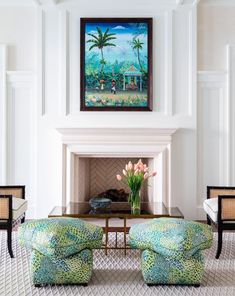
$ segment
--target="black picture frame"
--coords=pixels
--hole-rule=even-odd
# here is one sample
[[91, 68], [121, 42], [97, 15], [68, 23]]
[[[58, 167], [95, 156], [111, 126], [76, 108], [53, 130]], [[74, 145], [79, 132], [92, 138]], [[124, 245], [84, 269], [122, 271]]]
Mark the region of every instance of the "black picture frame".
[[[83, 111], [152, 111], [153, 100], [152, 65], [152, 18], [81, 18], [80, 21], [80, 110]], [[146, 102], [144, 102], [145, 106], [138, 105], [136, 106], [102, 106], [88, 106], [85, 99], [86, 91], [86, 80], [85, 69], [86, 63], [85, 59], [86, 53], [86, 41], [85, 37], [87, 24], [96, 24], [94, 23], [103, 24], [108, 23], [112, 23], [116, 24], [121, 23], [134, 23], [140, 24], [145, 23], [147, 27], [147, 56], [147, 70], [144, 74], [147, 80], [146, 94], [147, 94]], [[123, 84], [125, 85], [125, 78], [123, 78], [124, 82]], [[116, 94], [116, 88], [115, 91]]]

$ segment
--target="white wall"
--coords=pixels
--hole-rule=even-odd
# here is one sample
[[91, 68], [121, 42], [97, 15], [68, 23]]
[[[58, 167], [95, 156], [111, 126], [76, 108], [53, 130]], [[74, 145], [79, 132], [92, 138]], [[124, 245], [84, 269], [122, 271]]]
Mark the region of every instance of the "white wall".
[[[19, 100], [15, 106], [19, 111], [16, 141], [21, 133], [30, 147], [29, 151], [17, 147], [15, 162], [17, 168], [14, 173], [14, 166], [8, 165], [8, 181], [20, 181], [26, 183], [29, 191], [28, 197], [31, 201], [32, 209], [29, 215], [37, 217], [46, 217], [54, 205], [59, 205], [62, 200], [62, 149], [59, 135], [54, 129], [60, 127], [121, 127], [125, 128], [152, 127], [179, 128], [173, 138], [172, 151], [172, 193], [174, 205], [178, 206], [187, 218], [203, 217], [201, 207], [204, 196], [205, 186], [210, 182], [218, 184], [229, 180], [228, 160], [229, 156], [227, 138], [224, 139], [226, 144], [215, 150], [210, 161], [206, 158], [213, 142], [207, 139], [211, 132], [210, 127], [216, 128], [214, 142], [221, 142], [221, 135], [228, 134], [227, 127], [223, 120], [228, 111], [227, 88], [227, 73], [222, 73], [222, 78], [217, 86], [218, 77], [204, 72], [199, 73], [198, 92], [198, 107], [196, 102], [197, 88], [196, 44], [197, 30], [197, 11], [193, 1], [187, 1], [187, 4], [177, 6], [173, 0], [162, 1], [158, 0], [130, 0], [127, 7], [126, 1], [111, 2], [107, 0], [100, 0], [98, 5], [93, 5], [91, 1], [69, 1], [62, 1], [57, 5], [50, 5], [41, 7], [7, 8], [0, 8], [0, 14], [7, 10], [9, 17], [14, 17], [15, 27], [9, 26], [6, 30], [0, 28], [0, 43], [16, 44], [13, 51], [9, 50], [10, 56], [8, 70], [30, 70], [32, 81], [22, 84], [16, 94]], [[79, 83], [80, 68], [79, 63], [80, 52], [79, 35], [80, 17], [108, 17], [153, 17], [153, 70], [154, 101], [153, 112], [80, 112]], [[199, 64], [202, 70], [226, 69], [225, 64], [206, 64], [203, 53], [210, 49], [207, 44], [200, 42]], [[210, 179], [210, 167], [222, 169], [228, 174], [223, 178], [216, 174]], [[22, 18], [29, 20], [29, 29], [21, 29]], [[199, 24], [200, 34], [206, 36], [207, 26]], [[226, 103], [224, 112], [220, 112], [221, 101]], [[24, 122], [26, 129], [20, 122], [20, 117], [26, 115]], [[31, 134], [32, 129], [27, 127], [32, 124], [33, 131], [29, 138], [24, 134]], [[220, 124], [216, 123], [216, 116], [220, 116]], [[30, 105], [33, 117], [28, 116]], [[17, 71], [19, 81], [23, 74]], [[204, 14], [204, 8], [200, 8], [200, 15]], [[2, 25], [8, 24], [9, 20], [2, 21]], [[29, 165], [23, 167], [22, 160]], [[28, 170], [32, 171], [32, 176], [28, 176]], [[206, 133], [201, 133], [207, 126]], [[36, 77], [36, 85], [32, 84]], [[220, 163], [216, 161], [220, 155]], [[215, 53], [221, 56], [221, 51]], [[216, 83], [210, 84], [210, 79]], [[30, 90], [33, 86], [35, 93]]]
[[217, 71], [218, 70], [226, 70], [226, 45], [229, 43], [235, 43], [235, 5], [226, 6], [218, 5], [217, 6], [204, 4], [204, 1], [202, 0], [198, 7], [198, 69], [201, 70]]
[[4, 7], [0, 6], [0, 43], [8, 45], [8, 70], [16, 71], [17, 70], [30, 70], [35, 69], [36, 61], [36, 12], [35, 7]]

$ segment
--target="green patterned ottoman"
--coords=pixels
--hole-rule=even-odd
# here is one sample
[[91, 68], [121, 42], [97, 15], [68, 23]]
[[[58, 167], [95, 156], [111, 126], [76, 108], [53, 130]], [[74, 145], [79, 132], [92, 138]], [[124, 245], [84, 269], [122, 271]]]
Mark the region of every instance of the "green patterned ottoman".
[[35, 285], [50, 284], [87, 284], [91, 278], [93, 262], [92, 249], [101, 247], [102, 244], [103, 232], [102, 228], [88, 223], [82, 220], [74, 218], [52, 218], [48, 219], [44, 219], [27, 222], [21, 225], [19, 229], [19, 240], [20, 244], [32, 250], [31, 257], [31, 264], [32, 280]]
[[137, 248], [143, 250], [141, 257], [141, 263], [143, 278], [147, 284], [163, 284], [200, 285], [204, 271], [204, 258], [201, 251], [211, 247], [213, 238], [211, 227], [205, 224], [182, 219], [166, 218], [160, 218], [158, 219], [154, 219], [149, 222], [132, 226], [129, 235], [129, 243], [132, 248]]

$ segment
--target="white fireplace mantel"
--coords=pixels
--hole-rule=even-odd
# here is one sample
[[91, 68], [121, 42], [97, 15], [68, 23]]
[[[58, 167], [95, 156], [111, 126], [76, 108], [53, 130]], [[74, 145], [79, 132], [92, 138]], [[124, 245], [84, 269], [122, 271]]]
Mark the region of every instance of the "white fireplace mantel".
[[144, 144], [169, 143], [173, 134], [175, 133], [177, 129], [159, 128], [104, 128], [57, 128], [56, 130], [61, 134], [63, 143], [68, 145], [77, 143], [92, 144], [96, 143], [99, 144], [104, 144], [105, 142], [122, 144], [135, 143]]
[[153, 170], [158, 172], [158, 177], [154, 179], [152, 189], [154, 201], [163, 201], [167, 206], [171, 206], [172, 202], [171, 197], [171, 148], [172, 136], [176, 131], [176, 129], [152, 128], [128, 128], [124, 129], [116, 128], [58, 128], [57, 130], [61, 135], [62, 152], [63, 150], [62, 160], [63, 194], [62, 204], [64, 205], [71, 201], [76, 201], [76, 197], [83, 190], [79, 187], [80, 181], [84, 179], [84, 174], [82, 169], [78, 169], [81, 162], [79, 159], [86, 157], [118, 157], [122, 158], [131, 157], [142, 158], [146, 157], [152, 159], [153, 165]]

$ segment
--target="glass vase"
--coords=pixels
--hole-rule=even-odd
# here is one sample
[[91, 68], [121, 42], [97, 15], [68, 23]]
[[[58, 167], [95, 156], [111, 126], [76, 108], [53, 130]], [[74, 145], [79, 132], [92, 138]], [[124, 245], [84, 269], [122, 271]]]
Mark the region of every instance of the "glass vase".
[[131, 214], [137, 215], [140, 214], [141, 210], [141, 191], [139, 190], [137, 191], [131, 191], [129, 197], [129, 201], [131, 205]]

